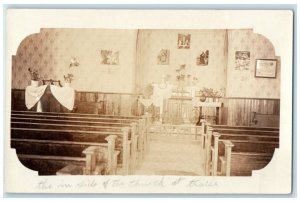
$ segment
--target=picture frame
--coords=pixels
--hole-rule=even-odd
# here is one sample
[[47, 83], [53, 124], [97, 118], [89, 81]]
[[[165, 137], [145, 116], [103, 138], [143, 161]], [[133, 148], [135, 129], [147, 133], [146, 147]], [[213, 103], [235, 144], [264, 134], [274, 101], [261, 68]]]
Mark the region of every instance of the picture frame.
[[157, 64], [160, 65], [169, 65], [170, 50], [168, 49], [161, 49], [157, 57]]
[[256, 60], [255, 73], [255, 77], [260, 78], [276, 78], [277, 66], [277, 60], [275, 59], [258, 59]]
[[118, 65], [119, 63], [119, 51], [103, 50], [102, 49], [100, 54], [101, 58], [101, 64], [110, 65]]
[[191, 38], [191, 34], [178, 34], [178, 49], [189, 49], [190, 47]]

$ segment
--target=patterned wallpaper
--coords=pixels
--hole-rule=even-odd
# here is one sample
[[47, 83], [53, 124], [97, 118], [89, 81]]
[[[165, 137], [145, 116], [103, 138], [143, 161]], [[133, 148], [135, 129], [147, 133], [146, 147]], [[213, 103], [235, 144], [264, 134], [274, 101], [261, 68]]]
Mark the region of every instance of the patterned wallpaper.
[[[96, 29], [41, 29], [40, 33], [31, 35], [27, 37], [21, 42], [16, 55], [13, 59], [12, 72], [13, 75], [12, 88], [19, 89], [24, 89], [30, 82], [30, 76], [27, 70], [29, 67], [38, 69], [40, 76], [45, 79], [58, 79], [63, 81], [63, 75], [70, 73], [74, 75], [74, 81], [70, 85], [79, 91], [124, 92], [132, 93], [134, 89], [134, 85], [136, 50], [136, 40], [137, 30], [120, 30]], [[111, 65], [101, 64], [101, 50], [119, 51], [119, 65]], [[70, 60], [75, 56], [80, 65], [76, 67], [69, 68]]]
[[[225, 45], [225, 30], [139, 30], [138, 47], [138, 54], [137, 81], [141, 86], [145, 86], [150, 83], [160, 83], [163, 77], [168, 75], [172, 76], [171, 77], [169, 82], [176, 85], [176, 69], [178, 69], [180, 65], [185, 64], [186, 66], [187, 72], [198, 79], [197, 85], [199, 88], [206, 87], [212, 88], [218, 90], [225, 87], [226, 82], [226, 59], [227, 55]], [[178, 34], [190, 34], [190, 49], [179, 49], [177, 44], [178, 38]], [[169, 65], [161, 65], [157, 63], [157, 56], [162, 49], [166, 49], [170, 50]], [[207, 50], [209, 51], [208, 66], [197, 66], [197, 57], [199, 57], [201, 53]]]
[[[280, 59], [275, 56], [275, 51], [273, 46], [269, 40], [263, 36], [259, 34], [255, 34], [252, 30], [228, 30], [228, 55], [227, 78], [227, 97], [237, 97], [260, 98], [280, 98], [280, 61], [278, 62], [276, 79], [264, 78], [255, 78], [255, 65], [256, 59]], [[250, 51], [250, 66], [249, 70], [235, 70], [235, 51]]]
[[[70, 73], [74, 74], [75, 80], [70, 85], [79, 91], [87, 91], [110, 92], [129, 93], [134, 92], [135, 85], [144, 86], [152, 82], [159, 83], [165, 75], [170, 75], [170, 82], [176, 84], [176, 70], [180, 65], [185, 64], [189, 74], [198, 79], [197, 88], [208, 87], [217, 90], [225, 88], [227, 97], [280, 98], [280, 61], [278, 66], [276, 79], [254, 78], [255, 59], [259, 58], [276, 58], [273, 45], [264, 36], [253, 33], [251, 29], [237, 30], [130, 30], [88, 29], [71, 29], [49, 28], [41, 29], [40, 33], [30, 35], [22, 41], [15, 56], [12, 57], [12, 89], [24, 89], [30, 82], [29, 67], [38, 69], [41, 77], [45, 79], [58, 79], [63, 81], [63, 75]], [[250, 51], [250, 70], [235, 70], [235, 51]], [[119, 65], [114, 65], [101, 64], [101, 50], [119, 51]], [[190, 34], [190, 49], [178, 48], [178, 34]], [[209, 51], [208, 65], [201, 66], [197, 65], [197, 57], [205, 51]], [[157, 57], [163, 49], [168, 50], [169, 58], [168, 64], [164, 63], [158, 64]], [[76, 57], [80, 65], [76, 67], [69, 68], [71, 57]]]

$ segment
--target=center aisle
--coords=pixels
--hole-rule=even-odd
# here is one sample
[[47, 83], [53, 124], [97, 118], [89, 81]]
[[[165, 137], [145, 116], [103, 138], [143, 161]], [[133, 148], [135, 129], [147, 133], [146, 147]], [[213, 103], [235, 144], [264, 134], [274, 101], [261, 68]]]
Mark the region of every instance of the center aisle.
[[180, 138], [175, 136], [164, 136], [160, 137], [156, 136], [151, 138], [149, 151], [146, 155], [140, 167], [135, 174], [138, 175], [174, 175], [187, 176], [204, 175], [203, 160], [200, 149], [200, 145], [199, 141], [192, 140]]

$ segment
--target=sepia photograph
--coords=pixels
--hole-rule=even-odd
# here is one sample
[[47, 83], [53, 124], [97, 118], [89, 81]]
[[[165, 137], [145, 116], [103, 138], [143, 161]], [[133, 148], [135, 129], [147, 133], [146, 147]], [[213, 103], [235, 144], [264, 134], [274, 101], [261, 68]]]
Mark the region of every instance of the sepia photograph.
[[[281, 89], [289, 89], [292, 69], [292, 32], [293, 14], [288, 11], [190, 11], [183, 14], [192, 24], [185, 26], [174, 23], [158, 25], [154, 23], [163, 16], [169, 16], [165, 20], [169, 23], [173, 17], [182, 16], [183, 11], [95, 10], [47, 10], [7, 9], [7, 59], [6, 121], [8, 125], [5, 145], [6, 191], [21, 193], [228, 193], [289, 193], [291, 189], [292, 140], [291, 127], [292, 98], [290, 92]], [[210, 18], [212, 24], [192, 21], [199, 17]], [[285, 26], [285, 40], [281, 40], [282, 34], [278, 31], [278, 23]], [[271, 24], [266, 28], [259, 19], [268, 16]], [[124, 20], [113, 25], [109, 20], [111, 15]], [[71, 22], [70, 17], [82, 14], [82, 19], [75, 23]], [[131, 20], [145, 14], [143, 22]], [[226, 15], [228, 24], [217, 21]], [[253, 16], [253, 21], [243, 21], [248, 15]], [[23, 23], [29, 27], [25, 30], [21, 30]], [[54, 19], [61, 19], [57, 26]], [[108, 18], [99, 23], [99, 18]], [[30, 19], [40, 18], [32, 23]], [[21, 183], [13, 183], [17, 178]]]

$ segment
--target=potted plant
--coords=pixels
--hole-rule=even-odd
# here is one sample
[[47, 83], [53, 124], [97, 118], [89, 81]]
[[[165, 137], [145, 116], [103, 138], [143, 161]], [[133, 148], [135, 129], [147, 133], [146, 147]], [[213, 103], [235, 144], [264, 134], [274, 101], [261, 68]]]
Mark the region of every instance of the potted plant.
[[216, 91], [215, 94], [214, 100], [215, 102], [219, 102], [220, 100], [224, 95], [224, 89], [222, 88], [221, 87], [220, 91]]
[[216, 99], [219, 95], [218, 91], [215, 91], [211, 88], [209, 88], [203, 87], [202, 90], [199, 91], [199, 95], [201, 103], [202, 102], [206, 101], [208, 102], [212, 102], [216, 100]]
[[31, 80], [31, 86], [38, 87], [39, 77], [38, 71], [34, 69], [30, 68], [28, 68], [29, 74], [30, 72]]
[[206, 94], [204, 90], [205, 89], [203, 89], [199, 91], [199, 99], [201, 102], [205, 102], [206, 98]]
[[74, 78], [73, 74], [66, 74], [68, 75], [64, 75], [65, 85], [63, 86], [68, 87], [72, 81], [73, 80], [74, 80], [73, 76]]
[[176, 79], [176, 80], [178, 83], [177, 91], [183, 93], [188, 84], [188, 81], [191, 77], [191, 75], [186, 73], [186, 65], [184, 64], [182, 65], [180, 65], [179, 69], [176, 69], [176, 74], [177, 72]]

